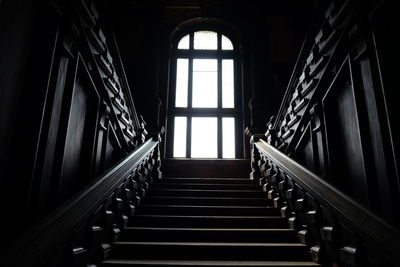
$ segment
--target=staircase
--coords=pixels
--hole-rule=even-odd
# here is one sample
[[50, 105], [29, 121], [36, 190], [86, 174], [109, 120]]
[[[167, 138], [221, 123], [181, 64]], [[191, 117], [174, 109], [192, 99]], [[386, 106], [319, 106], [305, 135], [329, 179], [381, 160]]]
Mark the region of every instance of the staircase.
[[103, 262], [104, 266], [110, 267], [125, 266], [299, 266], [320, 266], [309, 260], [308, 248], [297, 241], [297, 236], [294, 230], [288, 229], [287, 221], [279, 216], [279, 210], [273, 207], [271, 201], [266, 198], [265, 194], [253, 180], [238, 178], [165, 178], [152, 185], [149, 190], [142, 206], [138, 208], [137, 213], [129, 226], [125, 228], [118, 242], [113, 243], [111, 257]]

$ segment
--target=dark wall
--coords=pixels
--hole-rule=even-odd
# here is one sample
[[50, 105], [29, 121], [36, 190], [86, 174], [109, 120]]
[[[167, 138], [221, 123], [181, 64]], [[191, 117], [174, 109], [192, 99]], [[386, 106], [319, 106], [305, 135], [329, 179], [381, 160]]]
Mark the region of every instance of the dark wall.
[[344, 3], [333, 1], [329, 4], [321, 7], [319, 22], [314, 24], [311, 33], [301, 54], [299, 63], [293, 73], [293, 80], [289, 84], [288, 93], [277, 116], [276, 122], [267, 134], [269, 142], [321, 176], [337, 189], [395, 225], [400, 225], [400, 217], [396, 211], [400, 194], [400, 183], [398, 172], [399, 131], [397, 122], [399, 111], [395, 94], [397, 86], [396, 75], [393, 67], [400, 58], [400, 54], [397, 48], [399, 43], [393, 36], [398, 35], [395, 29], [399, 25], [398, 10], [390, 1], [366, 1], [363, 5], [350, 1]]
[[[2, 240], [9, 240], [25, 231], [36, 222], [65, 203], [96, 179], [99, 175], [128, 153], [144, 142], [145, 135], [144, 124], [137, 115], [125, 76], [111, 28], [102, 14], [102, 5], [96, 5], [91, 1], [54, 1], [6, 0], [0, 4], [0, 117], [0, 149], [1, 153], [0, 168], [0, 193], [6, 230], [2, 236]], [[1, 246], [8, 244], [2, 241]]]
[[[0, 82], [1, 86], [0, 93], [0, 117], [0, 149], [1, 153], [0, 166], [0, 194], [7, 225], [12, 226], [4, 235], [6, 239], [11, 237], [18, 229], [22, 229], [28, 219], [28, 210], [32, 176], [44, 103], [48, 76], [51, 66], [52, 53], [57, 29], [52, 25], [55, 17], [48, 14], [48, 9], [34, 5], [32, 1], [18, 0], [16, 1], [2, 1], [0, 8]], [[47, 16], [38, 16], [39, 10]], [[42, 27], [46, 24], [50, 26]]]
[[[193, 18], [205, 18], [219, 19], [231, 25], [239, 34], [240, 42], [243, 58], [243, 82], [245, 113], [245, 126], [264, 127], [269, 117], [277, 111], [280, 100], [283, 94], [302, 42], [304, 38], [313, 9], [312, 2], [308, 1], [300, 4], [295, 1], [285, 1], [278, 3], [260, 6], [259, 2], [239, 1], [212, 1], [208, 4], [199, 4], [194, 6], [176, 5], [156, 1], [148, 3], [141, 2], [123, 1], [117, 3], [109, 1], [109, 5], [113, 10], [113, 22], [117, 38], [120, 45], [122, 57], [127, 70], [127, 75], [132, 84], [132, 93], [144, 100], [137, 104], [138, 112], [144, 114], [150, 128], [156, 128], [165, 125], [169, 67], [168, 63], [171, 37], [172, 32], [176, 30], [177, 26]], [[162, 102], [160, 117], [154, 112], [158, 104], [158, 97]], [[250, 101], [252, 107], [246, 107]], [[252, 116], [250, 108], [254, 111]]]

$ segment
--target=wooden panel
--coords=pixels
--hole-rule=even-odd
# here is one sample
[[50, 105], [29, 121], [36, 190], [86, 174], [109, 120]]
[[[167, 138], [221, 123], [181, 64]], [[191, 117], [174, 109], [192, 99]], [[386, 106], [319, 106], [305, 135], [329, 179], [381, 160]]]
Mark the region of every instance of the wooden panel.
[[69, 115], [67, 133], [65, 143], [59, 187], [59, 201], [63, 200], [75, 193], [91, 179], [92, 171], [92, 160], [96, 134], [97, 130], [98, 112], [100, 99], [98, 94], [82, 61], [79, 59], [75, 83], [73, 89]]
[[363, 154], [361, 143], [360, 132], [354, 94], [350, 71], [350, 65], [348, 60], [346, 60], [322, 101], [325, 123], [326, 137], [328, 146], [329, 166], [330, 177], [335, 180], [331, 182], [336, 185], [345, 192], [365, 204], [368, 204], [365, 172]]
[[250, 170], [250, 165], [248, 160], [241, 160], [237, 159], [227, 160], [221, 159], [217, 160], [197, 159], [166, 159], [164, 162], [164, 172], [170, 177], [243, 177], [248, 177]]
[[311, 133], [312, 133], [311, 128], [311, 124], [308, 124], [308, 125], [304, 131], [302, 136], [300, 140], [295, 149], [295, 156], [297, 160], [310, 170], [315, 171], [315, 157], [314, 146]]
[[43, 164], [38, 195], [37, 210], [36, 216], [40, 216], [47, 212], [54, 203], [50, 200], [52, 196], [51, 180], [53, 176], [54, 167], [56, 163], [54, 162], [58, 159], [57, 152], [57, 143], [59, 138], [63, 138], [64, 134], [59, 132], [60, 128], [60, 122], [62, 114], [62, 105], [65, 87], [68, 82], [67, 75], [74, 75], [74, 65], [66, 55], [61, 55], [59, 59], [54, 85], [55, 86], [53, 100], [49, 122], [47, 137], [44, 155]]

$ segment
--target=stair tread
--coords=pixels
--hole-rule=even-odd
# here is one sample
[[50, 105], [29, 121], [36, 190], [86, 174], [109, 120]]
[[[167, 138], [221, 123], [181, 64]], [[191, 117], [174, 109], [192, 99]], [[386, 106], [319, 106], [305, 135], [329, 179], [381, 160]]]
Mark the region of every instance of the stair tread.
[[186, 179], [211, 180], [236, 180], [236, 181], [240, 180], [252, 182], [255, 181], [245, 177], [237, 177], [239, 178], [233, 177], [168, 177], [160, 180], [161, 181], [165, 181], [175, 179], [180, 179], [184, 180]]
[[212, 246], [216, 247], [227, 246], [254, 247], [278, 247], [276, 246], [283, 247], [306, 247], [306, 245], [299, 243], [275, 243], [253, 242], [171, 242], [161, 241], [157, 242], [151, 241], [117, 241], [113, 244], [124, 245], [151, 245], [174, 246]]
[[149, 208], [153, 207], [157, 207], [162, 208], [162, 207], [175, 208], [206, 208], [225, 209], [275, 209], [275, 207], [269, 206], [242, 206], [238, 205], [230, 206], [223, 205], [219, 206], [205, 205], [173, 205], [165, 204], [167, 205], [159, 204], [160, 205], [154, 204], [145, 204], [139, 208], [145, 208], [149, 207]]
[[[222, 199], [229, 200], [238, 199], [237, 197], [208, 197], [190, 196], [146, 196], [146, 198], [158, 198], [183, 199], [181, 200], [188, 199], [208, 199], [206, 200], [213, 199]], [[243, 198], [238, 198], [241, 200], [266, 200], [266, 198], [262, 197], [241, 197]], [[199, 190], [202, 191], [204, 190]]]
[[246, 216], [234, 216], [226, 215], [228, 216], [220, 215], [173, 215], [155, 214], [143, 215], [139, 214], [141, 215], [135, 215], [135, 217], [158, 217], [169, 218], [167, 217], [174, 218], [221, 218], [238, 219], [242, 219], [246, 218], [251, 219], [274, 219], [276, 218], [283, 219], [279, 216], [250, 216], [252, 215]]
[[242, 189], [244, 190], [236, 189], [185, 189], [167, 188], [151, 188], [150, 191], [197, 191], [195, 192], [199, 191], [203, 192], [206, 191], [215, 192], [213, 191], [223, 192], [228, 192], [226, 191], [233, 192], [253, 192], [262, 193], [264, 192], [256, 189], [250, 190], [252, 189]]
[[165, 178], [147, 191], [143, 204], [138, 208], [138, 212], [124, 230], [126, 233], [125, 237], [113, 243], [114, 248], [111, 254], [111, 258], [102, 262], [107, 266], [184, 266], [277, 266], [321, 266], [307, 260], [308, 250], [307, 246], [297, 241], [295, 230], [288, 228], [287, 220], [278, 215], [279, 211], [257, 186], [256, 182], [245, 178], [192, 178]]
[[224, 261], [217, 261], [203, 260], [199, 261], [187, 260], [121, 260], [109, 259], [102, 262], [105, 263], [128, 264], [158, 265], [177, 265], [177, 266], [181, 265], [204, 266], [320, 266], [320, 265], [310, 261]]
[[232, 183], [228, 184], [224, 183], [219, 184], [217, 183], [207, 183], [207, 181], [203, 182], [205, 183], [201, 182], [190, 183], [186, 182], [171, 182], [165, 183], [161, 182], [157, 184], [170, 185], [202, 185], [219, 186], [236, 186], [253, 185], [258, 186], [258, 184], [254, 183], [236, 183], [238, 184]]

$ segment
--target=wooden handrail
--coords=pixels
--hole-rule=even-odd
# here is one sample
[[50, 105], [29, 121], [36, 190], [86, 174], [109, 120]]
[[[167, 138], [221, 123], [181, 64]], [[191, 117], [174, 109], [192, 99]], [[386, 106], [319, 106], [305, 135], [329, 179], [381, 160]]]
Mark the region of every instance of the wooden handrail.
[[372, 249], [390, 262], [396, 267], [400, 259], [399, 251], [400, 247], [400, 232], [377, 216], [347, 196], [315, 174], [298, 163], [263, 140], [261, 139], [253, 143], [259, 152], [266, 156], [266, 158], [272, 162], [297, 183], [308, 193], [317, 200], [320, 204], [330, 212], [344, 225], [348, 227]]
[[40, 221], [32, 228], [12, 243], [0, 258], [0, 265], [5, 266], [42, 266], [45, 261], [58, 249], [69, 240], [71, 236], [78, 228], [87, 223], [87, 220], [116, 189], [126, 177], [136, 169], [156, 148], [159, 141], [150, 139], [141, 145], [127, 156], [116, 164], [83, 190], [76, 195], [68, 202]]

